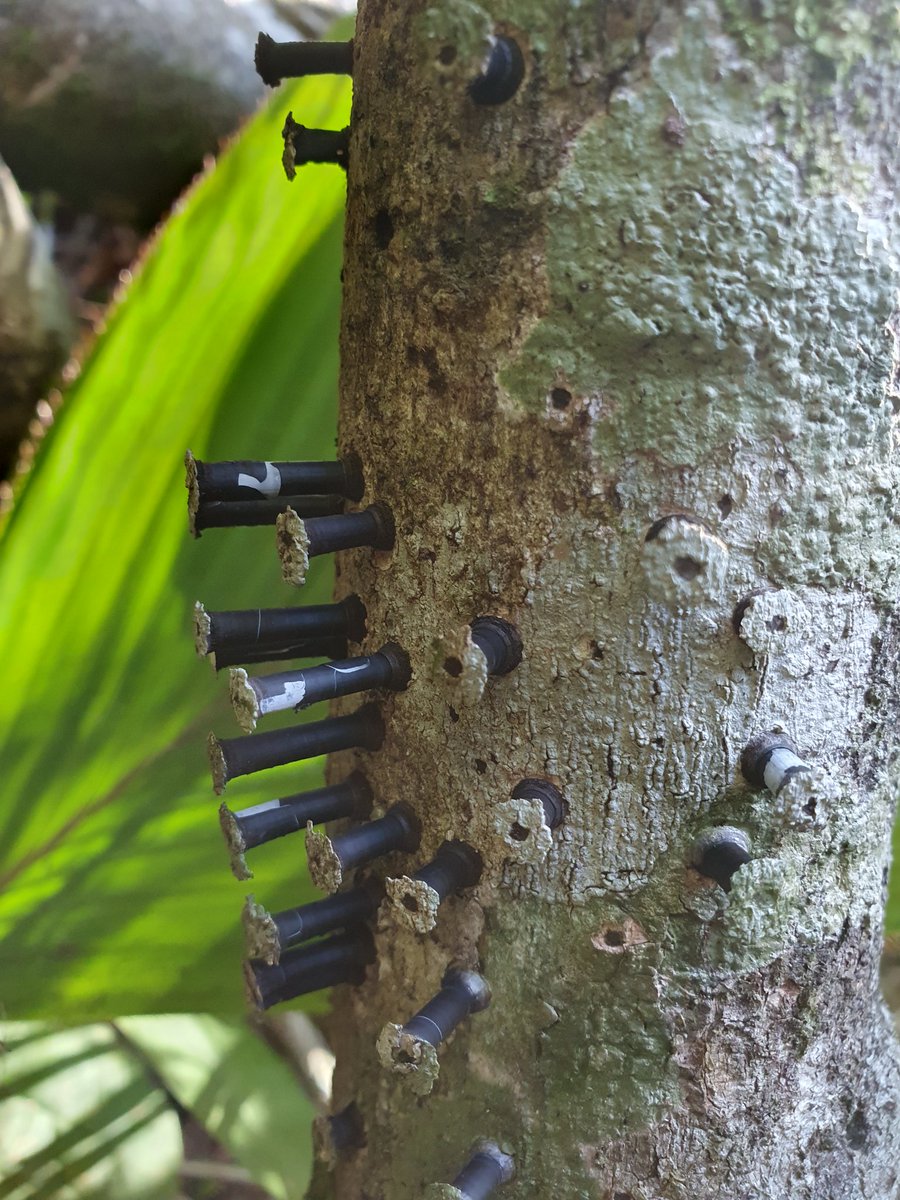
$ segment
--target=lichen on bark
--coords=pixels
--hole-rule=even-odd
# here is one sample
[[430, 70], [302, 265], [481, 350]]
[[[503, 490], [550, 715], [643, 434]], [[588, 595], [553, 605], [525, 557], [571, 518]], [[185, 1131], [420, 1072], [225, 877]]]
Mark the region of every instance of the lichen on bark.
[[[469, 840], [485, 860], [479, 885], [442, 903], [431, 933], [401, 928], [385, 908], [377, 926], [378, 960], [364, 986], [338, 995], [330, 1029], [338, 1052], [335, 1110], [355, 1100], [366, 1124], [368, 1146], [316, 1175], [313, 1196], [405, 1200], [452, 1178], [479, 1137], [501, 1142], [517, 1159], [509, 1196], [652, 1200], [729, 1195], [821, 1200], [895, 1197], [900, 1157], [900, 1058], [878, 997], [876, 972], [896, 768], [897, 571], [896, 278], [895, 148], [889, 129], [860, 120], [856, 101], [883, 107], [900, 75], [878, 36], [835, 67], [824, 105], [797, 4], [739, 19], [731, 1], [669, 5], [522, 0], [434, 5], [367, 0], [359, 9], [349, 176], [342, 345], [341, 450], [362, 455], [367, 497], [390, 505], [398, 527], [394, 553], [339, 555], [338, 596], [358, 592], [367, 604], [370, 647], [395, 639], [410, 653], [415, 677], [407, 691], [384, 700], [388, 738], [366, 765], [381, 804], [411, 803], [424, 827], [420, 850], [386, 872], [411, 874], [447, 839]], [[448, 964], [480, 969], [492, 985], [491, 1008], [441, 1046], [434, 1090], [418, 1102], [377, 1060], [377, 1036], [433, 995]], [[440, 640], [483, 614], [510, 619], [523, 634], [524, 660], [509, 676], [487, 679], [480, 701], [455, 706]], [[498, 831], [515, 785], [526, 776], [552, 780], [569, 806], [546, 854], [518, 855]], [[526, 80], [508, 104], [480, 109], [466, 95], [490, 31], [516, 37], [526, 57]], [[776, 795], [750, 786], [740, 771], [741, 750], [763, 730], [787, 732], [811, 767]], [[745, 832], [752, 850], [727, 892], [692, 866], [696, 837], [720, 824]], [[809, 171], [841, 134], [828, 175]], [[774, 106], [787, 87], [796, 102], [790, 124]], [[344, 754], [329, 765], [335, 780], [355, 764]]]

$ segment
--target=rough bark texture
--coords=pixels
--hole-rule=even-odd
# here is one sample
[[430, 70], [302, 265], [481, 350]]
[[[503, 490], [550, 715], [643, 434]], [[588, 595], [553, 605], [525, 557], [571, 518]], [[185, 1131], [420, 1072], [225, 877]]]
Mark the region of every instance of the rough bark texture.
[[[900, 1188], [900, 1056], [877, 992], [877, 967], [896, 769], [898, 485], [891, 206], [896, 185], [897, 37], [889, 3], [811, 5], [497, 0], [496, 4], [365, 1], [358, 17], [345, 266], [341, 445], [362, 455], [371, 499], [389, 503], [398, 521], [395, 551], [340, 555], [338, 595], [358, 591], [369, 608], [369, 646], [394, 638], [409, 650], [416, 675], [408, 691], [383, 703], [390, 733], [380, 754], [337, 757], [332, 777], [363, 765], [384, 807], [405, 799], [424, 822], [422, 851], [385, 864], [395, 877], [427, 859], [446, 836], [468, 840], [485, 858], [481, 884], [441, 906], [434, 932], [421, 934], [386, 907], [378, 920], [378, 959], [363, 987], [339, 991], [330, 1030], [338, 1058], [334, 1109], [356, 1100], [366, 1124], [368, 1147], [315, 1176], [314, 1197], [404, 1200], [454, 1176], [476, 1138], [492, 1138], [515, 1155], [518, 1175], [504, 1195], [608, 1200], [789, 1196], [794, 1200], [890, 1200]], [[494, 990], [491, 1008], [465, 1022], [439, 1054], [440, 1074], [428, 1096], [383, 1069], [374, 1047], [384, 1024], [406, 1020], [436, 989], [449, 962], [483, 971]], [[525, 639], [522, 666], [488, 685], [480, 702], [444, 665], [461, 651], [460, 630], [481, 613], [514, 620]], [[564, 790], [569, 812], [546, 857], [508, 835], [505, 804], [523, 776], [549, 777]], [[508, 104], [479, 109], [465, 93], [491, 31], [515, 35], [526, 55], [526, 81]], [[743, 780], [740, 752], [756, 733], [786, 730], [814, 768], [776, 796]], [[746, 831], [753, 853], [727, 893], [690, 867], [693, 839], [721, 823]]]

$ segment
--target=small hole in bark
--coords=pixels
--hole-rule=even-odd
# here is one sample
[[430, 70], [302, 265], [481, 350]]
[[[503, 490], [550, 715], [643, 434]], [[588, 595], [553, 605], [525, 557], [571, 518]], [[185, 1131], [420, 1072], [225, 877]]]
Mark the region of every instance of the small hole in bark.
[[459, 713], [452, 706], [448, 706], [448, 711], [450, 719], [452, 723], [457, 723], [459, 720]]
[[417, 901], [415, 897], [408, 895], [403, 897], [402, 902], [403, 906], [411, 913], [417, 913], [419, 910]]
[[394, 235], [394, 228], [393, 221], [388, 210], [383, 208], [376, 213], [373, 224], [376, 243], [379, 249], [384, 250], [388, 247]]
[[515, 822], [510, 828], [510, 836], [514, 841], [523, 842], [530, 836], [530, 831], [517, 822]]
[[487, 770], [487, 764], [485, 760], [477, 759], [476, 757], [474, 764], [476, 772], [480, 774], [485, 774]]
[[787, 621], [785, 617], [781, 615], [774, 615], [767, 623], [768, 629], [773, 632], [783, 632], [787, 627]]
[[625, 936], [624, 931], [615, 929], [609, 929], [604, 932], [604, 940], [607, 945], [617, 947], [625, 945]]
[[733, 509], [733, 498], [728, 494], [723, 494], [716, 502], [723, 520], [729, 517]]
[[551, 403], [554, 409], [562, 411], [569, 407], [572, 401], [572, 395], [567, 389], [561, 388], [555, 388], [551, 390], [550, 397]]
[[442, 47], [437, 55], [437, 59], [440, 64], [444, 66], [450, 66], [457, 59], [457, 50], [455, 46], [448, 44]]
[[395, 1060], [402, 1065], [415, 1065], [415, 1059], [410, 1053], [404, 1050], [398, 1050], [395, 1055]]
[[463, 668], [461, 660], [453, 655], [445, 659], [444, 664], [444, 669], [447, 674], [455, 678], [459, 677], [462, 673]]
[[695, 579], [700, 573], [702, 569], [702, 565], [694, 558], [690, 556], [677, 556], [674, 561], [674, 568], [677, 574], [682, 578], [688, 581]]
[[612, 1200], [633, 1200], [633, 1194], [626, 1192], [615, 1192], [613, 1195]]
[[604, 651], [602, 647], [600, 647], [596, 640], [592, 640], [590, 646], [591, 658], [597, 661], [603, 660], [604, 655]]

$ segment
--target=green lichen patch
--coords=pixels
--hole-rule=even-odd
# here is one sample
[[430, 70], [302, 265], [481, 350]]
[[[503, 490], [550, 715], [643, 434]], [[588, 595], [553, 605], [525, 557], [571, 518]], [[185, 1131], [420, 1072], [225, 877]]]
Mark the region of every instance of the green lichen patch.
[[[562, 374], [573, 392], [594, 401], [593, 440], [596, 470], [604, 477], [651, 456], [662, 472], [690, 471], [697, 492], [724, 460], [752, 491], [757, 456], [766, 447], [781, 447], [785, 460], [771, 486], [764, 555], [778, 577], [814, 575], [827, 584], [874, 574], [877, 588], [888, 589], [896, 577], [900, 534], [886, 519], [898, 487], [890, 404], [886, 401], [885, 330], [896, 303], [888, 227], [861, 211], [857, 194], [812, 194], [790, 157], [777, 148], [751, 101], [751, 82], [717, 54], [703, 26], [688, 21], [677, 52], [658, 56], [648, 81], [613, 93], [608, 112], [583, 126], [549, 201], [547, 252], [550, 306], [500, 375], [509, 402], [534, 415], [546, 414], [546, 396]], [[681, 116], [684, 137], [675, 146], [664, 134], [673, 104]], [[809, 338], [809, 329], [826, 324], [832, 331], [827, 343]], [[628, 481], [620, 491], [640, 510], [650, 497], [629, 493]]]

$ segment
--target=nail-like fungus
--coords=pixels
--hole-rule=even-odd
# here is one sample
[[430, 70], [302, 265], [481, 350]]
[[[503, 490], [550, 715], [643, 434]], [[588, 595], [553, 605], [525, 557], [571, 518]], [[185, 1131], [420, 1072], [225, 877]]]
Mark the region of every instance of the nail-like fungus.
[[468, 1015], [485, 1010], [490, 1002], [490, 989], [485, 979], [478, 973], [450, 968], [444, 975], [441, 988], [432, 999], [404, 1025], [390, 1023], [382, 1030], [377, 1043], [378, 1054], [383, 1065], [394, 1072], [409, 1077], [414, 1091], [418, 1094], [429, 1094], [438, 1074], [436, 1049]]
[[334, 892], [339, 888], [349, 870], [392, 852], [412, 852], [418, 847], [421, 833], [419, 823], [410, 809], [405, 804], [396, 804], [383, 817], [360, 825], [334, 837], [309, 829], [306, 841], [308, 868], [314, 883], [324, 891]]
[[278, 964], [270, 965], [253, 961], [245, 961], [245, 981], [249, 1002], [258, 1009], [265, 1010], [276, 1004], [341, 983], [361, 984], [364, 980], [367, 966], [375, 960], [374, 939], [364, 926], [302, 946], [284, 955]]
[[248, 957], [272, 964], [278, 962], [283, 952], [318, 935], [329, 933], [363, 922], [376, 912], [383, 895], [383, 887], [373, 884], [363, 886], [273, 914], [256, 902], [252, 894], [246, 898], [243, 914], [243, 919]]
[[438, 907], [451, 894], [476, 884], [481, 876], [483, 865], [481, 857], [473, 848], [462, 842], [453, 840], [444, 842], [433, 859], [412, 875], [390, 878], [385, 883], [394, 916], [418, 932], [426, 933], [435, 927]]
[[304, 709], [315, 703], [378, 688], [400, 691], [405, 689], [412, 677], [408, 655], [396, 644], [390, 642], [373, 655], [340, 660], [265, 676], [250, 676], [241, 668], [231, 669], [230, 696], [238, 723], [247, 732], [253, 731], [260, 717], [273, 712]]
[[239, 880], [253, 878], [244, 857], [249, 850], [273, 840], [306, 829], [308, 823], [317, 824], [350, 817], [361, 819], [368, 815], [373, 801], [372, 790], [365, 776], [357, 770], [341, 783], [266, 802], [235, 812], [222, 803], [219, 812], [220, 822], [225, 839], [230, 851], [232, 871]]
[[290, 508], [276, 520], [277, 547], [284, 581], [299, 587], [305, 583], [310, 558], [321, 554], [368, 546], [378, 550], [389, 550], [393, 547], [395, 534], [393, 517], [386, 505], [374, 504], [360, 512], [305, 520]]
[[353, 41], [334, 42], [316, 41], [299, 41], [277, 42], [268, 34], [260, 31], [255, 50], [255, 67], [262, 81], [269, 87], [277, 87], [283, 79], [326, 74], [352, 74], [353, 56]]
[[384, 737], [384, 725], [376, 704], [368, 704], [350, 714], [261, 734], [230, 739], [219, 739], [213, 733], [208, 736], [208, 752], [215, 791], [220, 795], [230, 780], [276, 766], [353, 748], [375, 751], [381, 747]]
[[730, 826], [719, 826], [704, 831], [695, 841], [692, 848], [691, 863], [700, 874], [715, 881], [725, 892], [731, 892], [732, 878], [739, 868], [750, 861], [751, 841], [745, 832]]

